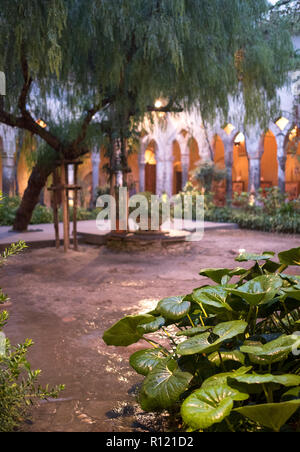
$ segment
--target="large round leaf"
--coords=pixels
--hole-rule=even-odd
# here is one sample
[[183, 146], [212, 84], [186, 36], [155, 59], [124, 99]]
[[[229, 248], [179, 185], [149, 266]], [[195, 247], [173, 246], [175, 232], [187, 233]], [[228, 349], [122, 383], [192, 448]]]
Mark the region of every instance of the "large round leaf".
[[178, 345], [176, 351], [178, 355], [185, 356], [202, 353], [211, 353], [217, 349], [218, 349], [218, 345], [216, 346], [209, 342], [209, 338], [212, 334], [208, 332], [194, 337]]
[[184, 356], [202, 353], [212, 353], [217, 350], [218, 350], [224, 341], [234, 338], [240, 334], [244, 333], [248, 325], [245, 321], [233, 321], [229, 322], [221, 323], [213, 329], [213, 333], [220, 338], [213, 342], [212, 343], [209, 339], [211, 335], [210, 333], [206, 333], [201, 335], [196, 336], [178, 345], [177, 350], [177, 354]]
[[229, 269], [222, 268], [218, 269], [205, 269], [201, 270], [200, 275], [203, 276], [207, 277], [211, 279], [218, 284], [224, 285], [228, 283], [233, 276], [239, 276], [244, 274], [248, 271], [247, 270], [243, 268]]
[[256, 384], [260, 385], [267, 384], [279, 384], [287, 387], [291, 387], [300, 385], [300, 376], [290, 374], [280, 375], [266, 374], [262, 375], [254, 373], [253, 374], [239, 375], [232, 376], [231, 378], [239, 383], [247, 384], [251, 385]]
[[273, 252], [265, 252], [262, 254], [257, 254], [245, 253], [241, 253], [236, 259], [237, 262], [241, 262], [256, 261], [256, 262], [261, 261], [267, 261], [272, 259], [275, 255], [275, 253]]
[[289, 401], [292, 400], [299, 400], [300, 398], [300, 386], [293, 388], [288, 390], [287, 392], [282, 395], [281, 400], [283, 402]]
[[151, 322], [139, 325], [138, 324], [137, 330], [140, 334], [144, 335], [145, 334], [154, 333], [161, 329], [165, 324], [166, 322], [164, 318], [163, 317], [160, 317], [156, 318]]
[[188, 426], [194, 430], [201, 430], [206, 429], [215, 424], [222, 422], [231, 412], [233, 407], [234, 401], [243, 401], [249, 398], [248, 394], [244, 394], [232, 388], [225, 384], [216, 384], [196, 391], [184, 401], [181, 409], [181, 413], [183, 420]]
[[206, 379], [202, 385], [202, 389], [217, 385], [223, 385], [227, 384], [228, 379], [237, 376], [247, 374], [251, 369], [252, 371], [252, 367], [242, 367], [238, 369], [230, 372], [223, 372], [225, 373], [216, 374]]
[[177, 362], [174, 360], [166, 359], [166, 360], [156, 365], [153, 370], [149, 373], [144, 382], [141, 390], [139, 399], [143, 410], [148, 411], [154, 411], [167, 409], [173, 406], [187, 389], [193, 377], [193, 375], [187, 372], [182, 372], [179, 368]]
[[133, 354], [130, 358], [130, 364], [136, 372], [142, 375], [146, 376], [160, 363], [166, 359], [166, 356], [163, 354], [161, 349], [147, 349], [145, 350], [139, 351]]
[[252, 306], [257, 306], [260, 304], [265, 303], [271, 300], [282, 287], [283, 283], [282, 279], [277, 275], [263, 275], [265, 276], [260, 276], [253, 279], [236, 289], [227, 288], [226, 290], [231, 293], [240, 297], [245, 300]]
[[205, 305], [205, 308], [211, 313], [217, 313], [221, 311], [232, 311], [232, 309], [226, 301], [228, 297], [228, 293], [223, 286], [209, 286], [197, 289], [193, 292], [193, 298], [197, 303]]
[[287, 357], [291, 352], [299, 347], [300, 343], [300, 337], [295, 335], [288, 336], [284, 335], [277, 339], [266, 344], [256, 345], [245, 345], [240, 348], [241, 352], [249, 354], [249, 357], [252, 362], [256, 363], [258, 357], [261, 363], [270, 364], [278, 362]]
[[176, 336], [180, 337], [182, 336], [189, 337], [193, 337], [202, 333], [204, 333], [213, 328], [209, 326], [205, 327], [200, 326], [202, 327], [197, 327], [186, 329], [188, 330], [181, 331], [176, 334]]
[[294, 400], [286, 402], [260, 405], [247, 406], [240, 408], [234, 410], [238, 412], [244, 416], [261, 425], [271, 429], [277, 432], [279, 432], [281, 428], [290, 418], [297, 410], [300, 406], [300, 400]]
[[299, 248], [295, 248], [284, 252], [279, 253], [278, 255], [280, 263], [284, 265], [291, 265], [300, 266], [300, 246]]
[[143, 335], [143, 333], [139, 332], [137, 328], [140, 324], [144, 324], [149, 323], [155, 321], [155, 317], [145, 314], [146, 315], [129, 316], [125, 317], [114, 325], [103, 334], [103, 339], [106, 344], [110, 346], [128, 346], [133, 344], [139, 341]]
[[174, 297], [166, 298], [160, 301], [157, 307], [157, 311], [165, 318], [176, 322], [180, 320], [186, 316], [189, 312], [191, 307], [191, 302], [187, 301], [184, 296], [178, 296]]
[[216, 326], [213, 330], [213, 333], [218, 336], [219, 336], [219, 339], [215, 342], [220, 343], [233, 338], [241, 334], [243, 334], [248, 326], [247, 322], [240, 320], [236, 320], [238, 321], [233, 321], [221, 323]]
[[216, 365], [217, 367], [221, 367], [222, 363], [229, 362], [234, 362], [239, 363], [243, 365], [245, 364], [245, 355], [239, 351], [237, 350], [233, 350], [235, 351], [223, 352], [215, 352], [208, 356], [208, 360], [212, 363]]

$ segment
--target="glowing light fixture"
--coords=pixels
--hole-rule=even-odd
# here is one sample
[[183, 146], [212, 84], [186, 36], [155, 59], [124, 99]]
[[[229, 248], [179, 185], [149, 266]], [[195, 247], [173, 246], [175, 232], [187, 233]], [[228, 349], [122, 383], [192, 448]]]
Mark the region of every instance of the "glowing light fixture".
[[36, 122], [41, 128], [45, 129], [47, 126], [47, 125], [42, 119], [38, 119]]
[[280, 118], [276, 121], [277, 128], [278, 126], [281, 131], [282, 131], [286, 128], [289, 123], [289, 120], [287, 118], [283, 117], [282, 117]]
[[230, 122], [224, 129], [227, 135], [230, 136], [231, 134], [235, 129], [235, 128]]
[[155, 103], [155, 108], [159, 109], [162, 108], [163, 105], [161, 100], [157, 100]]
[[241, 144], [245, 142], [245, 137], [243, 133], [238, 133], [238, 134], [235, 139], [235, 141], [234, 141], [236, 145], [237, 145]]

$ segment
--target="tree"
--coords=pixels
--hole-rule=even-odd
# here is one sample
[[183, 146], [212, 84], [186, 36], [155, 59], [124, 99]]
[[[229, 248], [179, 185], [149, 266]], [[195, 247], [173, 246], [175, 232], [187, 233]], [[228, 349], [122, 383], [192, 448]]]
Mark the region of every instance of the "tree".
[[[131, 133], [134, 123], [153, 111], [154, 100], [160, 97], [168, 99], [168, 105], [159, 110], [169, 111], [199, 106], [204, 119], [211, 119], [219, 110], [226, 116], [229, 95], [235, 96], [243, 92], [246, 109], [245, 122], [255, 121], [258, 116], [266, 122], [276, 102], [276, 89], [284, 84], [292, 55], [292, 46], [289, 32], [284, 23], [276, 21], [276, 27], [269, 17], [269, 3], [263, 0], [145, 0], [96, 0], [88, 2], [81, 0], [2, 0], [0, 40], [1, 56], [0, 69], [6, 72], [8, 80], [8, 98], [4, 109], [0, 109], [0, 121], [8, 125], [25, 129], [39, 136], [45, 144], [30, 177], [14, 226], [15, 231], [26, 229], [41, 189], [60, 158], [75, 158], [89, 152], [91, 143], [99, 138], [101, 130], [98, 124], [108, 122], [112, 144], [114, 171], [126, 171], [126, 140]], [[43, 130], [35, 121], [41, 117], [49, 126]]]

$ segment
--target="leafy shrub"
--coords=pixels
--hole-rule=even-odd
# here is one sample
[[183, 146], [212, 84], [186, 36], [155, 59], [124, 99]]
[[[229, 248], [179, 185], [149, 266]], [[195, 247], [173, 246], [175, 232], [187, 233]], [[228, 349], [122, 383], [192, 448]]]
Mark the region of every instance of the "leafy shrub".
[[31, 224], [45, 224], [53, 222], [53, 214], [52, 209], [49, 208], [45, 206], [39, 205], [37, 205], [34, 210], [33, 213], [31, 220]]
[[[27, 353], [29, 349], [34, 343], [30, 340], [26, 340], [24, 344], [12, 346], [9, 340], [4, 338], [2, 331], [9, 318], [8, 312], [3, 309], [0, 313], [0, 411], [0, 432], [9, 432], [14, 430], [20, 423], [28, 405], [32, 404], [35, 399], [57, 398], [59, 392], [65, 388], [61, 386], [51, 389], [42, 387], [36, 384], [41, 370], [33, 371], [27, 359]], [[0, 258], [0, 265], [3, 266], [7, 258], [20, 252], [27, 247], [23, 241], [13, 245], [2, 254]], [[0, 288], [0, 304], [5, 304], [7, 297]]]
[[13, 224], [15, 217], [17, 211], [20, 205], [20, 198], [18, 197], [11, 197], [9, 198], [5, 198], [1, 199], [0, 208], [0, 224], [2, 225], [6, 225], [8, 226]]
[[[5, 226], [11, 226], [13, 225], [16, 213], [20, 205], [21, 201], [20, 197], [12, 197], [8, 198], [5, 198], [1, 201], [0, 206], [0, 225]], [[37, 205], [34, 209], [30, 224], [32, 225], [43, 224], [48, 224], [53, 222], [53, 213], [51, 208], [41, 205]], [[96, 219], [100, 209], [89, 210], [81, 208], [77, 208], [77, 221], [91, 220]], [[59, 209], [59, 218], [61, 222], [63, 218], [62, 209]], [[70, 208], [70, 218], [73, 218], [73, 210], [74, 209]]]
[[139, 402], [145, 411], [156, 412], [167, 410], [180, 413], [185, 427], [190, 431], [300, 431], [299, 418], [296, 414], [300, 406], [300, 364], [297, 358], [300, 338], [296, 333], [300, 327], [300, 276], [292, 276], [284, 273], [289, 265], [300, 265], [300, 247], [279, 254], [276, 262], [275, 253], [266, 252], [261, 255], [240, 255], [236, 260], [240, 262], [255, 262], [250, 269], [238, 268], [203, 269], [199, 274], [212, 280], [214, 284], [197, 287], [191, 294], [167, 298], [160, 301], [155, 309], [147, 314], [125, 317], [104, 333], [103, 339], [108, 346], [129, 346], [143, 340], [152, 347], [135, 353], [130, 357], [130, 363], [134, 370], [145, 377], [139, 396]]
[[194, 180], [198, 182], [201, 188], [205, 189], [206, 192], [211, 192], [212, 188], [213, 181], [219, 182], [226, 179], [226, 170], [220, 169], [214, 162], [206, 161], [200, 163], [197, 168], [193, 171], [192, 176]]

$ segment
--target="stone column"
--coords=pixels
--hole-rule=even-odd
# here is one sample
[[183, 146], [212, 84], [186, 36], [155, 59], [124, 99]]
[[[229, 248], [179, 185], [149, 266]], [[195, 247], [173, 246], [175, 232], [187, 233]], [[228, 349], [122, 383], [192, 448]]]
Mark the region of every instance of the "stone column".
[[286, 165], [287, 157], [285, 147], [285, 135], [283, 134], [278, 134], [277, 136], [276, 134], [277, 147], [278, 169], [278, 186], [282, 193], [285, 193], [286, 189]]
[[260, 158], [254, 158], [250, 157], [249, 160], [249, 183], [248, 192], [252, 192], [254, 188], [255, 193], [259, 190], [260, 186], [261, 171]]
[[182, 174], [182, 189], [184, 189], [189, 179], [190, 158], [190, 154], [182, 154], [181, 156]]
[[2, 136], [3, 145], [2, 154], [2, 191], [4, 195], [9, 196], [14, 195], [14, 187], [15, 165], [15, 161], [14, 157], [16, 150], [16, 138], [14, 129], [4, 126], [0, 132]]
[[165, 189], [165, 159], [159, 156], [156, 156], [156, 194], [160, 196], [164, 193]]
[[226, 172], [226, 194], [227, 202], [231, 203], [233, 195], [232, 180], [233, 157], [234, 140], [236, 135], [236, 129], [229, 135], [222, 129], [219, 133], [224, 145], [224, 151], [225, 155], [224, 156], [225, 160]]
[[190, 149], [189, 145], [190, 135], [189, 133], [180, 133], [176, 138], [176, 139], [180, 146], [181, 152], [181, 156], [182, 178], [182, 190], [184, 189], [189, 179], [190, 157]]
[[96, 191], [99, 186], [99, 181], [100, 163], [101, 161], [100, 152], [96, 147], [92, 152], [91, 158], [92, 164], [92, 184], [91, 203], [91, 207], [95, 207], [96, 203], [97, 194]]
[[3, 195], [8, 196], [13, 196], [14, 192], [14, 178], [15, 164], [14, 157], [8, 154], [4, 153], [2, 155], [2, 189]]
[[259, 189], [261, 184], [261, 159], [264, 149], [264, 139], [265, 135], [261, 130], [258, 123], [249, 130], [249, 131], [246, 137], [246, 142], [247, 152], [249, 159], [249, 180], [248, 191], [251, 192], [255, 191], [256, 193]]
[[173, 169], [174, 160], [173, 155], [165, 160], [165, 186], [164, 190], [170, 198], [173, 196], [173, 183], [174, 167]]
[[141, 139], [140, 144], [139, 164], [139, 192], [145, 192], [145, 169], [146, 165], [145, 158], [145, 153], [147, 149], [147, 147], [149, 143], [149, 139], [147, 136], [143, 139]]

